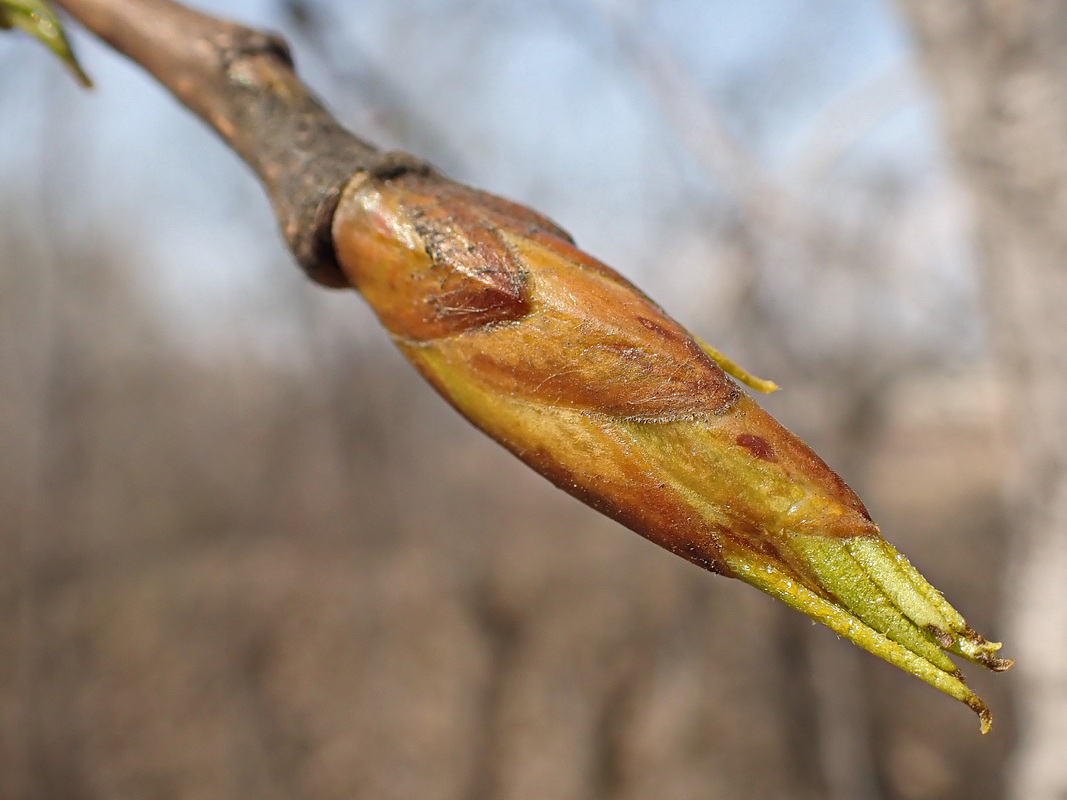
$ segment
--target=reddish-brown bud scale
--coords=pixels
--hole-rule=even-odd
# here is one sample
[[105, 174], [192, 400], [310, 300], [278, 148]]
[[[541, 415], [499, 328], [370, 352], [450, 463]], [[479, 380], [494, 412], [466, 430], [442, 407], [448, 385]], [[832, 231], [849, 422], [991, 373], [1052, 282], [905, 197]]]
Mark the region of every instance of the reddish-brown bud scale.
[[725, 374], [720, 362], [739, 375], [719, 354], [699, 342], [625, 278], [576, 248], [568, 235], [550, 221], [522, 207], [449, 181], [433, 171], [410, 170], [387, 179], [361, 173], [345, 189], [334, 219], [334, 246], [344, 273], [368, 301], [403, 352], [437, 390], [469, 420], [561, 488], [651, 540], [703, 567], [750, 582], [979, 710], [986, 725], [988, 714], [941, 651], [942, 646], [998, 669], [1008, 666], [944, 601], [883, 539], [858, 497], [815, 453], [766, 413]]

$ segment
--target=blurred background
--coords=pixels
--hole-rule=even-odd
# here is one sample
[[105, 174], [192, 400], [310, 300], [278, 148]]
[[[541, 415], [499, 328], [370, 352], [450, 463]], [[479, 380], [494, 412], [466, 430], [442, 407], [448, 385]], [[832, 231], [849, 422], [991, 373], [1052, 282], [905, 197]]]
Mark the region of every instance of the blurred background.
[[785, 388], [764, 403], [857, 488], [890, 539], [1020, 666], [999, 679], [967, 670], [997, 718], [986, 738], [969, 710], [746, 586], [702, 572], [564, 496], [467, 425], [415, 377], [356, 294], [318, 289], [294, 269], [252, 174], [205, 128], [137, 69], [73, 28], [74, 44], [98, 88], [87, 93], [27, 37], [0, 36], [0, 798], [421, 798], [427, 800], [1062, 798], [1067, 790], [1067, 487], [1065, 415], [1067, 200], [1067, 12], [1052, 0], [747, 0], [548, 0], [523, 4], [485, 0], [204, 0], [198, 7], [284, 33], [303, 75], [350, 128], [373, 142], [418, 153], [454, 177], [530, 205], [556, 219], [587, 250], [619, 269], [703, 338]]

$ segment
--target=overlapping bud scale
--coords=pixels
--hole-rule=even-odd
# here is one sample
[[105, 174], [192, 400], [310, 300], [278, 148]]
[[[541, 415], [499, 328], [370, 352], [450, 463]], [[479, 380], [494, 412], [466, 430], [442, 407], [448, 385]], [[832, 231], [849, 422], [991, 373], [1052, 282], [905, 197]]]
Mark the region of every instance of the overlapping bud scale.
[[408, 170], [389, 177], [359, 174], [346, 188], [334, 217], [334, 246], [345, 274], [371, 305], [404, 354], [443, 397], [473, 423], [559, 487], [654, 542], [707, 569], [748, 582], [974, 708], [988, 731], [990, 712], [965, 683], [946, 650], [1000, 671], [1012, 663], [995, 655], [1000, 645], [985, 641], [882, 536], [858, 497], [814, 452], [765, 412], [724, 371], [757, 388], [768, 388], [692, 336], [630, 282], [575, 247], [568, 234], [527, 208], [452, 182], [429, 170]]

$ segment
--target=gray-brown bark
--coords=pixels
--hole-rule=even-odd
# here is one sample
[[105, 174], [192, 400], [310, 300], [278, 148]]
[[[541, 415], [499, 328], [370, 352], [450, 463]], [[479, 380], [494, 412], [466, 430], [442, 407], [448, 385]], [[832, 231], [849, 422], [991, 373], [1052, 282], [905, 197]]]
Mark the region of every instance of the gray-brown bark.
[[1067, 6], [1055, 0], [961, 3], [956, 0], [905, 0], [904, 5], [916, 33], [925, 65], [939, 102], [947, 138], [962, 177], [972, 193], [994, 335], [1008, 387], [1015, 457], [1012, 465], [1010, 499], [1015, 540], [1010, 641], [1018, 657], [1018, 742], [1010, 791], [1014, 797], [1041, 800], [1067, 796], [1067, 554], [1067, 124]]
[[348, 285], [335, 262], [329, 233], [333, 210], [341, 187], [359, 170], [390, 168], [401, 161], [393, 154], [383, 154], [342, 127], [295, 74], [288, 47], [282, 38], [202, 14], [167, 0], [57, 0], [57, 4], [105, 41], [147, 70], [188, 108], [213, 127], [255, 172], [269, 194], [286, 241], [302, 268], [318, 283], [339, 287]]

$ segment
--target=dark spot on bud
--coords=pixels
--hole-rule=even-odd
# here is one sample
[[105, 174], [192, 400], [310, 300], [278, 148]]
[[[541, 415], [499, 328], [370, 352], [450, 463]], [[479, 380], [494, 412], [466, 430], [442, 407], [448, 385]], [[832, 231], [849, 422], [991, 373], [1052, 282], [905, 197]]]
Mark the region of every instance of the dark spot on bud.
[[955, 643], [955, 638], [947, 631], [934, 624], [928, 624], [926, 629], [942, 648], [951, 648]]
[[773, 446], [765, 439], [760, 436], [754, 434], [744, 433], [737, 437], [737, 444], [745, 448], [758, 458], [765, 461], [772, 462], [777, 461], [777, 455]]

